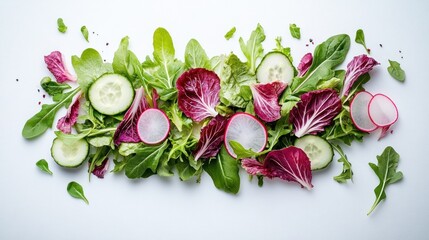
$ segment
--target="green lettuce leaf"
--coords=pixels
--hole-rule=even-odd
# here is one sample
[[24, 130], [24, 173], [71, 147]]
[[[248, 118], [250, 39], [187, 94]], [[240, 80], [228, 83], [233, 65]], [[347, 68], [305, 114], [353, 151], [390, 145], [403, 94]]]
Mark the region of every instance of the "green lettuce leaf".
[[249, 38], [245, 44], [244, 39], [240, 37], [239, 41], [241, 50], [246, 57], [248, 62], [247, 63], [249, 69], [249, 73], [251, 74], [255, 74], [256, 70], [256, 68], [257, 60], [263, 57], [263, 52], [264, 50], [262, 44], [266, 37], [263, 29], [261, 25], [259, 23], [256, 28], [251, 34]]
[[197, 40], [193, 39], [191, 39], [188, 43], [185, 50], [185, 65], [187, 69], [196, 68], [202, 68], [211, 69], [210, 61], [205, 51]]

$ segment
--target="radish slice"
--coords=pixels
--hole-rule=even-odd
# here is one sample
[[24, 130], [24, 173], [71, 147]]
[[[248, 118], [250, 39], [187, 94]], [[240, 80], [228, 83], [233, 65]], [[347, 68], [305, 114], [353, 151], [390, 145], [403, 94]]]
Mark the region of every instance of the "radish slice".
[[224, 140], [227, 151], [232, 157], [236, 158], [237, 156], [234, 152], [230, 144], [230, 141], [235, 141], [239, 143], [246, 149], [250, 149], [255, 152], [261, 152], [265, 148], [267, 141], [267, 132], [264, 125], [252, 115], [245, 113], [237, 113], [233, 116], [232, 116], [227, 125]]
[[396, 106], [390, 98], [385, 95], [381, 94], [375, 94], [369, 103], [368, 110], [369, 116], [372, 122], [379, 127], [384, 127], [389, 126], [393, 124], [397, 121], [398, 117], [398, 111]]
[[170, 130], [170, 123], [168, 118], [164, 112], [158, 109], [151, 108], [144, 111], [139, 118], [137, 125], [137, 131], [141, 141], [147, 144], [156, 144], [162, 142], [167, 137]]
[[373, 131], [378, 128], [377, 127], [372, 121], [369, 115], [368, 109], [369, 105], [370, 102], [373, 97], [374, 96], [370, 93], [365, 91], [360, 91], [362, 92], [357, 93], [351, 102], [350, 107], [350, 112], [352, 121], [356, 127], [360, 130], [365, 132], [369, 132]]

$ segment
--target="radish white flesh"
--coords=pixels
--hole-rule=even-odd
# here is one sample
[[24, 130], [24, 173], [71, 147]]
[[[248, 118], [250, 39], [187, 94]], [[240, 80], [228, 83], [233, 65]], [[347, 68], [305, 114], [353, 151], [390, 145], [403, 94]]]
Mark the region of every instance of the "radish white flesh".
[[149, 144], [156, 144], [162, 142], [167, 137], [170, 130], [170, 123], [166, 115], [162, 110], [151, 108], [144, 111], [139, 118], [137, 126], [137, 131], [140, 138], [144, 143]]
[[226, 130], [224, 140], [226, 148], [228, 152], [232, 157], [236, 158], [237, 156], [234, 152], [230, 144], [230, 141], [235, 141], [239, 143], [246, 149], [250, 149], [255, 152], [261, 152], [265, 148], [267, 141], [267, 133], [265, 128], [263, 124], [253, 116], [249, 114], [245, 113], [236, 113], [229, 121]]
[[396, 106], [390, 98], [385, 95], [381, 94], [375, 94], [369, 103], [368, 110], [369, 116], [372, 122], [379, 127], [383, 127], [392, 125], [393, 124], [397, 121], [398, 117], [398, 111]]
[[350, 110], [351, 118], [355, 126], [360, 130], [366, 132], [370, 132], [376, 129], [378, 127], [371, 121], [368, 110], [369, 104], [369, 103], [373, 97], [371, 93], [364, 91], [357, 93], [355, 97], [353, 99], [350, 105]]

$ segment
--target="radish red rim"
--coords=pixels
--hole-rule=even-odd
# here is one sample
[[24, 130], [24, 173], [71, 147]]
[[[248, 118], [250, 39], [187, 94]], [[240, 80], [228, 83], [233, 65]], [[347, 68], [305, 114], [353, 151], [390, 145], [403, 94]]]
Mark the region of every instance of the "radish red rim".
[[[393, 101], [387, 96], [383, 94], [375, 94], [371, 100], [370, 101], [368, 107], [368, 114], [372, 122], [379, 127], [385, 127], [393, 125], [398, 119], [399, 116], [397, 107]], [[374, 101], [378, 99], [383, 98], [389, 102], [390, 104], [391, 109], [389, 110], [393, 110], [393, 115], [395, 116], [391, 118], [393, 119], [387, 122], [388, 123], [383, 123], [377, 122], [377, 119], [375, 119], [375, 114], [379, 112], [381, 110], [372, 113], [372, 111], [370, 110], [376, 111], [375, 106], [380, 106], [378, 105], [374, 105]], [[391, 116], [390, 114], [386, 114], [385, 116]]]
[[[370, 132], [374, 131], [379, 127], [373, 123], [369, 115], [368, 109], [369, 105], [369, 102], [372, 100], [373, 96], [372, 94], [366, 91], [361, 91], [357, 93], [356, 94], [353, 98], [350, 104], [350, 116], [353, 123], [356, 128], [364, 132]], [[366, 128], [362, 127], [362, 125], [358, 123], [356, 118], [354, 114], [352, 113], [355, 111], [353, 111], [355, 104], [356, 99], [362, 95], [365, 94], [371, 97], [366, 105], [364, 109], [366, 112], [366, 116], [364, 116], [369, 118], [364, 120], [368, 120], [369, 124], [373, 124], [374, 125], [370, 128]]]
[[[162, 110], [154, 108], [150, 108], [146, 110], [140, 115], [140, 116], [138, 120], [137, 127], [137, 132], [140, 139], [143, 143], [152, 145], [160, 143], [163, 141], [167, 138], [170, 131], [170, 122], [167, 116]], [[144, 121], [143, 117], [147, 116], [145, 115], [152, 113], [150, 112], [154, 112], [162, 114], [162, 119], [166, 121], [162, 124], [165, 124], [166, 129], [165, 133], [160, 135], [159, 140], [153, 141], [148, 140], [143, 134], [146, 130], [150, 129], [151, 130], [155, 130], [153, 129], [155, 128], [142, 125], [141, 121]]]
[[[237, 157], [229, 143], [227, 139], [228, 138], [228, 134], [230, 127], [231, 124], [237, 117], [244, 116], [251, 119], [260, 126], [263, 131], [264, 137], [264, 144], [258, 149], [252, 149], [252, 151], [259, 152], [263, 151], [265, 149], [267, 142], [268, 137], [267, 130], [264, 124], [260, 121], [254, 116], [250, 114], [242, 112], [243, 113], [237, 113], [232, 116], [229, 120], [226, 127], [225, 131], [224, 140], [225, 146], [228, 153], [230, 155], [235, 158]], [[235, 139], [231, 139], [229, 140], [233, 140]], [[245, 147], [246, 149], [246, 146], [242, 146]]]

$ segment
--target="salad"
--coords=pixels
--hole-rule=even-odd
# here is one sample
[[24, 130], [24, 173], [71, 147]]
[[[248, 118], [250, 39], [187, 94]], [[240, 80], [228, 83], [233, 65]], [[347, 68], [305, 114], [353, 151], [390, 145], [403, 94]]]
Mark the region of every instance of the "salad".
[[[177, 175], [182, 181], [195, 180], [199, 182], [202, 174], [209, 174], [217, 188], [229, 193], [238, 193], [240, 186], [240, 168], [258, 179], [258, 183], [261, 187], [265, 178], [279, 178], [296, 184], [308, 190], [313, 189], [312, 172], [324, 169], [332, 162], [336, 153], [344, 169], [333, 179], [340, 183], [345, 183], [353, 178], [352, 165], [342, 149], [356, 141], [363, 141], [365, 135], [379, 129], [380, 138], [385, 137], [398, 118], [398, 110], [390, 98], [382, 94], [373, 94], [365, 91], [364, 86], [370, 79], [370, 71], [380, 63], [366, 54], [353, 57], [345, 69], [337, 68], [346, 58], [351, 42], [348, 34], [341, 34], [330, 37], [316, 47], [314, 52], [305, 54], [295, 67], [289, 47], [283, 47], [281, 37], [276, 38], [276, 48], [267, 51], [262, 47], [266, 37], [262, 26], [258, 24], [247, 40], [239, 38], [240, 48], [246, 59], [240, 59], [234, 52], [209, 57], [200, 43], [193, 38], [187, 43], [184, 59], [177, 58], [170, 33], [164, 28], [156, 29], [153, 36], [153, 53], [142, 61], [129, 48], [129, 37], [124, 37], [115, 53], [112, 62], [105, 62], [97, 50], [90, 48], [84, 50], [80, 56], [72, 56], [72, 64], [76, 76], [72, 75], [65, 64], [61, 52], [55, 51], [44, 57], [46, 65], [55, 78], [47, 77], [42, 79], [41, 86], [52, 98], [53, 104], [43, 104], [41, 110], [28, 120], [23, 127], [22, 136], [27, 139], [37, 138], [53, 126], [58, 109], [67, 108], [66, 115], [58, 119], [51, 149], [52, 159], [62, 167], [76, 168], [84, 164], [88, 166], [89, 178], [92, 174], [102, 179], [113, 163], [112, 173], [124, 173], [130, 179], [145, 178], [155, 175], [166, 177]], [[369, 163], [380, 179], [380, 185], [375, 189], [376, 199], [372, 211], [385, 196], [385, 186], [402, 179], [402, 172], [396, 172], [399, 156], [390, 146], [378, 157], [378, 164]], [[88, 203], [79, 184], [73, 181], [67, 188], [72, 196], [81, 198]], [[294, 24], [289, 26], [293, 37], [300, 39], [300, 28]], [[46, 160], [36, 163], [41, 169], [51, 174]], [[358, 31], [356, 42], [364, 44], [363, 32]], [[228, 40], [235, 34], [235, 27], [224, 36]], [[88, 42], [88, 30], [82, 26], [82, 33]], [[66, 31], [68, 27], [62, 26], [61, 31]]]

